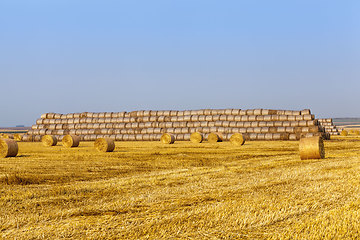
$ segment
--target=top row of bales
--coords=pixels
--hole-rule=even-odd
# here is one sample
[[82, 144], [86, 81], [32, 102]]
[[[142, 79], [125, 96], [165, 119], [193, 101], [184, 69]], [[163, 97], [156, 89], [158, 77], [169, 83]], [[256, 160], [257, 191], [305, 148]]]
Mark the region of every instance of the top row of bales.
[[97, 113], [93, 112], [73, 113], [64, 114], [54, 113], [46, 113], [41, 115], [41, 119], [61, 119], [84, 118], [107, 118], [130, 117], [139, 117], [162, 116], [176, 116], [199, 115], [295, 115], [293, 116], [302, 115], [308, 115], [312, 113], [309, 109], [305, 109], [300, 111], [292, 110], [281, 110], [259, 109], [250, 109], [246, 110], [236, 109], [203, 109], [201, 110], [186, 110], [182, 111], [172, 110], [144, 110], [128, 112], [101, 112]]

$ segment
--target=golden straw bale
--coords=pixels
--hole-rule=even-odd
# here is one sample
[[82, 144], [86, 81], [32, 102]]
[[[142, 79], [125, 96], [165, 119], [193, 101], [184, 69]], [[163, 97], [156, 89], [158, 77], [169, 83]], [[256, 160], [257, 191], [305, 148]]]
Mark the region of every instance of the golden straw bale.
[[18, 145], [16, 141], [12, 139], [0, 139], [0, 157], [4, 158], [9, 157], [15, 157], [18, 153]]
[[308, 159], [321, 159], [325, 158], [325, 151], [323, 141], [321, 137], [319, 136], [314, 136], [316, 137], [302, 138], [300, 139], [299, 146], [299, 151], [301, 160]]
[[63, 146], [64, 146], [68, 148], [74, 147], [78, 147], [80, 142], [80, 137], [75, 135], [67, 135], [63, 137], [62, 142]]
[[115, 143], [113, 139], [111, 138], [98, 138], [94, 143], [94, 148], [101, 152], [112, 152], [115, 148]]
[[8, 134], [2, 133], [0, 134], [0, 138], [7, 139], [9, 139], [10, 138]]
[[355, 130], [354, 133], [356, 135], [360, 135], [360, 131], [359, 130]]
[[203, 136], [202, 134], [198, 132], [195, 132], [191, 134], [190, 137], [190, 141], [194, 143], [201, 143], [203, 140]]
[[23, 134], [14, 134], [14, 140], [18, 141], [22, 141]]
[[342, 136], [348, 136], [348, 131], [346, 130], [342, 130], [340, 134]]
[[175, 141], [175, 136], [168, 133], [164, 133], [164, 135], [163, 133], [160, 139], [161, 142], [165, 144], [173, 144]]
[[46, 135], [44, 136], [43, 136], [41, 140], [44, 146], [55, 146], [57, 143], [57, 138], [55, 136], [51, 135]]
[[212, 143], [221, 142], [222, 140], [222, 139], [218, 133], [210, 133], [208, 136], [208, 142]]
[[350, 134], [354, 134], [356, 132], [352, 129], [347, 132]]
[[232, 144], [240, 146], [244, 144], [245, 142], [244, 136], [240, 133], [236, 133], [232, 135], [231, 134], [230, 141]]

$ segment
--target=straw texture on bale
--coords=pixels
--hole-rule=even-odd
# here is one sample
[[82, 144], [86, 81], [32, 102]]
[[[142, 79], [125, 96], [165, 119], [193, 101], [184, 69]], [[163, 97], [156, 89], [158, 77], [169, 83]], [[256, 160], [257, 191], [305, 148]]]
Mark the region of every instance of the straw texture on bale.
[[80, 137], [75, 135], [67, 135], [63, 137], [62, 142], [63, 146], [64, 146], [68, 148], [74, 147], [78, 147], [80, 142]]
[[245, 143], [245, 139], [241, 133], [237, 133], [233, 134], [230, 138], [230, 141], [232, 144], [240, 146], [244, 144]]
[[15, 157], [18, 153], [18, 145], [16, 141], [12, 139], [0, 139], [0, 157], [4, 158], [9, 157]]
[[41, 140], [44, 146], [55, 146], [57, 143], [57, 138], [55, 136], [51, 135], [46, 135], [44, 136], [43, 136]]
[[160, 140], [162, 143], [167, 144], [173, 144], [175, 141], [175, 136], [168, 133], [164, 133], [161, 137]]
[[114, 151], [115, 147], [115, 144], [113, 139], [111, 138], [98, 138], [94, 143], [94, 148], [101, 152], [110, 152]]
[[195, 132], [191, 134], [190, 137], [190, 141], [194, 143], [201, 143], [203, 140], [203, 136], [202, 134], [198, 132]]
[[325, 151], [323, 141], [321, 137], [319, 136], [314, 136], [316, 137], [302, 138], [300, 139], [299, 146], [299, 151], [301, 160], [310, 159], [321, 159], [325, 158]]

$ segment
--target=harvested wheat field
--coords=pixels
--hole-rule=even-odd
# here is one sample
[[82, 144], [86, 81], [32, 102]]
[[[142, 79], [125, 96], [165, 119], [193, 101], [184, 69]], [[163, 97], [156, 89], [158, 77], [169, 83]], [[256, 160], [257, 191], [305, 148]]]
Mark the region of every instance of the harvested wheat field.
[[19, 142], [18, 157], [1, 159], [0, 197], [0, 238], [5, 239], [208, 239], [352, 239], [360, 237], [360, 136], [336, 136], [330, 141], [324, 141], [326, 159], [310, 160], [299, 160], [299, 141], [250, 141], [241, 146], [234, 145], [229, 142], [209, 143], [176, 142], [172, 145], [159, 142], [117, 142], [114, 152], [107, 153], [96, 151], [93, 142], [81, 142], [78, 148], [65, 148], [60, 144], [50, 148], [36, 142]]

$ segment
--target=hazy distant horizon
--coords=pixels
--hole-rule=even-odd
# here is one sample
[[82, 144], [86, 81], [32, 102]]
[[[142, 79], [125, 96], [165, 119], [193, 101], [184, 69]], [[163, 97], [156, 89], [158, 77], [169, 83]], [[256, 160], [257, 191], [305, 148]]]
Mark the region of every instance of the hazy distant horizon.
[[0, 78], [1, 84], [0, 105], [1, 112], [0, 126], [31, 125], [42, 113], [51, 112], [63, 113], [76, 112], [112, 112], [146, 109], [157, 109], [256, 108], [300, 110], [308, 107], [319, 118], [360, 116], [360, 93], [360, 2], [355, 0], [345, 1], [306, 0], [244, 1], [187, 0], [121, 1], [75, 1], [63, 0], [45, 1], [5, 0], [0, 2]]

